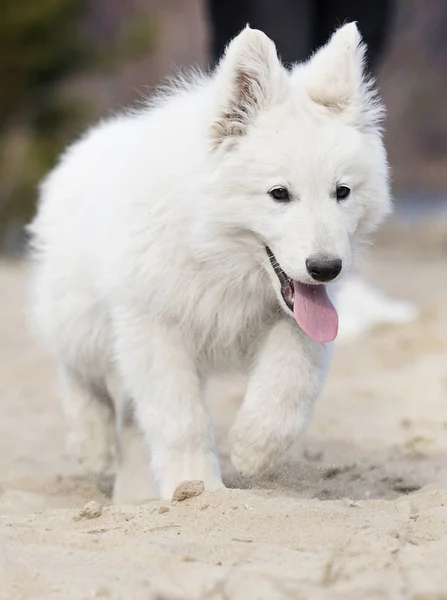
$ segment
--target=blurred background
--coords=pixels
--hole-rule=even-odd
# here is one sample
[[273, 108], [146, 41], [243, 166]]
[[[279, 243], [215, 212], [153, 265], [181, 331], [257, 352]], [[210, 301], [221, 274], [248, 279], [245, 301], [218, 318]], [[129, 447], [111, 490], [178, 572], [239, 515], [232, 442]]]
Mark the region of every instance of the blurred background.
[[[267, 30], [279, 45], [280, 52], [289, 60], [303, 59], [314, 46], [324, 41], [334, 24], [344, 20], [343, 9], [313, 39], [309, 39], [313, 11], [318, 11], [318, 2], [298, 0], [294, 2], [265, 0], [236, 2], [193, 0], [2, 0], [0, 36], [0, 247], [4, 252], [18, 253], [23, 245], [22, 226], [32, 215], [36, 199], [36, 184], [55, 162], [58, 153], [96, 119], [111, 113], [123, 104], [133, 104], [149, 94], [166, 77], [193, 65], [207, 66], [212, 63], [226, 36], [233, 35], [246, 20]], [[381, 1], [369, 0], [360, 9], [360, 28], [372, 45], [371, 53], [376, 54], [377, 36], [381, 37], [373, 71], [378, 77], [380, 90], [387, 106], [386, 139], [394, 175], [394, 191], [398, 199], [398, 208], [409, 214], [442, 210], [447, 182], [447, 2], [443, 0], [399, 0], [389, 3], [384, 13]], [[333, 5], [352, 4], [343, 0]], [[357, 19], [358, 8], [352, 11]], [[212, 16], [215, 29], [210, 28]], [[344, 12], [351, 18], [349, 8]]]
[[[304, 593], [305, 598], [446, 598], [447, 501], [447, 0], [1, 0], [0, 34], [0, 599], [148, 598], [147, 578], [177, 578], [187, 596], [156, 596], [167, 598], [266, 598], [265, 589], [251, 597], [246, 589], [266, 584], [267, 571], [287, 581], [313, 586], [330, 595]], [[79, 519], [79, 510], [86, 501], [110, 502], [97, 482], [86, 477], [65, 448], [66, 430], [60, 406], [56, 367], [28, 327], [28, 267], [22, 259], [26, 244], [24, 226], [34, 213], [39, 180], [54, 166], [59, 153], [91, 124], [124, 106], [140, 104], [167, 77], [194, 66], [213, 66], [228, 38], [237, 33], [247, 21], [273, 37], [285, 62], [301, 61], [326, 40], [336, 25], [346, 20], [356, 20], [369, 48], [369, 68], [375, 76], [388, 111], [385, 128], [396, 202], [395, 214], [377, 234], [375, 246], [362, 263], [363, 277], [351, 279], [340, 298], [340, 333], [329, 379], [308, 432], [283, 460], [258, 481], [236, 480], [228, 455], [227, 431], [241, 400], [241, 390], [215, 389], [217, 434], [227, 484], [248, 489], [227, 492], [229, 505], [205, 504], [202, 518], [192, 504], [180, 510], [148, 504], [134, 521], [132, 508], [105, 507], [98, 529]], [[204, 585], [220, 585], [223, 569], [229, 581], [240, 573], [239, 594], [199, 596]], [[348, 558], [340, 569], [341, 595], [331, 595], [337, 584], [331, 564], [342, 548]], [[274, 503], [274, 516], [259, 518], [259, 499], [266, 488]], [[257, 551], [244, 568], [233, 534]], [[147, 477], [144, 451], [138, 455], [143, 463], [141, 482]], [[264, 531], [262, 522], [271, 520], [273, 529]], [[315, 575], [326, 564], [324, 576]]]

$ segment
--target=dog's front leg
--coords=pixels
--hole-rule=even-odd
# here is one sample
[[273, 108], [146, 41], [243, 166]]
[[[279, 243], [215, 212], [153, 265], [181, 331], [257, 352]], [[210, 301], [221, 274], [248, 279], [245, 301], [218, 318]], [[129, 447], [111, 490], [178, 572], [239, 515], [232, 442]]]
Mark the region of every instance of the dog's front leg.
[[330, 358], [331, 350], [328, 346], [313, 342], [301, 331], [293, 320], [283, 319], [275, 324], [269, 332], [260, 350], [247, 386], [245, 398], [234, 425], [230, 433], [231, 455], [233, 464], [240, 473], [249, 476], [259, 473], [277, 461], [304, 429], [312, 414], [314, 404], [322, 388]]
[[196, 366], [194, 353], [178, 331], [126, 310], [116, 318], [116, 357], [126, 392], [133, 398], [135, 415], [150, 450], [152, 470], [163, 498], [170, 497], [176, 486], [183, 480], [203, 480], [207, 489], [223, 488], [217, 456], [215, 452], [210, 418], [203, 402], [201, 384]]

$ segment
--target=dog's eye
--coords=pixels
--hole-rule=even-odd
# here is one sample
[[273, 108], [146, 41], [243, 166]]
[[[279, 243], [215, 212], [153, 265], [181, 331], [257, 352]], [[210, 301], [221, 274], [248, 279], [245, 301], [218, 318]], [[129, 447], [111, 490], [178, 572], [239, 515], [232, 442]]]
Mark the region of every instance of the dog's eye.
[[337, 186], [336, 193], [336, 197], [338, 201], [343, 200], [349, 197], [351, 191], [350, 188], [344, 185], [339, 185], [341, 186]]
[[290, 196], [288, 190], [284, 187], [279, 186], [272, 188], [269, 192], [270, 196], [275, 200], [279, 202], [286, 202], [290, 201]]

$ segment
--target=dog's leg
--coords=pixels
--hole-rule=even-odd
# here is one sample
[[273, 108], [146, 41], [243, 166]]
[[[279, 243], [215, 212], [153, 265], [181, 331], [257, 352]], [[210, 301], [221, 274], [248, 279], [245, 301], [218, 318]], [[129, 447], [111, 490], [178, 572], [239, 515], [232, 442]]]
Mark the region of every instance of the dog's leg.
[[136, 316], [132, 317], [127, 313], [116, 322], [117, 358], [126, 391], [133, 399], [136, 418], [150, 450], [152, 470], [163, 498], [170, 497], [174, 489], [181, 481], [195, 479], [203, 480], [207, 489], [223, 488], [218, 461], [215, 452], [210, 419], [203, 402], [201, 384], [195, 363], [194, 355], [177, 332]]
[[87, 474], [98, 475], [106, 473], [112, 463], [115, 450], [115, 435], [114, 412], [112, 402], [105, 390], [100, 392], [92, 386], [82, 384], [61, 366], [59, 373], [63, 409], [68, 427], [67, 448], [70, 454], [76, 459]]
[[114, 504], [139, 504], [157, 496], [157, 487], [147, 468], [148, 458], [146, 445], [140, 430], [135, 421], [132, 401], [126, 397], [121, 379], [116, 372], [110, 372], [107, 378], [107, 388], [110, 396], [113, 400], [116, 418], [116, 458], [114, 467], [113, 500]]
[[273, 326], [261, 348], [247, 387], [245, 398], [230, 434], [231, 455], [233, 464], [240, 473], [249, 476], [259, 473], [279, 459], [285, 451], [298, 437], [310, 419], [315, 401], [320, 393], [329, 361], [330, 348], [313, 342], [299, 329], [294, 321], [282, 320]]
[[130, 402], [121, 407], [121, 411], [117, 418], [117, 431], [118, 447], [113, 494], [113, 503], [118, 504], [138, 504], [158, 496], [157, 486], [153, 479], [152, 473], [148, 473], [148, 452], [140, 429], [134, 419], [133, 411]]

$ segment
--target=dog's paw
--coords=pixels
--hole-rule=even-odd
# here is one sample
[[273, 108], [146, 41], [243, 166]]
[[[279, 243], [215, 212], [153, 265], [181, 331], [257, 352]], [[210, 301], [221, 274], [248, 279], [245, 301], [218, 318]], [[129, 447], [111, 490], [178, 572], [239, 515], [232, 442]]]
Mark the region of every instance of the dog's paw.
[[241, 475], [251, 477], [261, 474], [280, 459], [286, 447], [285, 440], [273, 435], [264, 435], [256, 431], [256, 427], [242, 427], [237, 422], [230, 433], [231, 460], [235, 468]]
[[214, 452], [191, 452], [185, 449], [184, 452], [174, 451], [169, 454], [164, 456], [163, 462], [152, 460], [152, 467], [155, 477], [159, 484], [161, 497], [165, 499], [171, 498], [174, 491], [181, 482], [196, 480], [203, 481], [205, 490], [210, 491], [221, 489], [225, 487], [222, 481], [218, 459]]
[[261, 474], [269, 466], [270, 461], [265, 459], [251, 450], [240, 446], [237, 443], [233, 448], [231, 454], [231, 460], [233, 465], [239, 474], [248, 477], [252, 477]]

